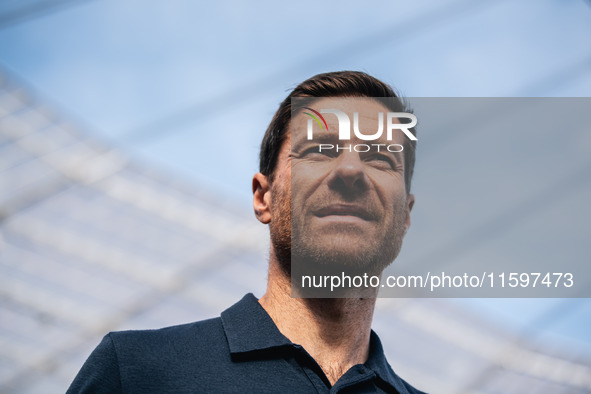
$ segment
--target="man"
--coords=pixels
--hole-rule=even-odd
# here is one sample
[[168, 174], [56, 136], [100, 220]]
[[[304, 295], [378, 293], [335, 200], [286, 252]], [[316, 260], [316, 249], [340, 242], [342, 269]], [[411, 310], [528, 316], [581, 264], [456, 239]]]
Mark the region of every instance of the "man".
[[[149, 392], [342, 393], [373, 392], [420, 393], [397, 376], [387, 363], [378, 336], [371, 330], [376, 288], [367, 286], [362, 289], [371, 297], [360, 297], [347, 286], [337, 295], [345, 298], [292, 298], [292, 293], [306, 296], [303, 281], [295, 277], [295, 271], [311, 274], [343, 271], [352, 275], [364, 272], [379, 276], [384, 267], [396, 257], [408, 226], [414, 198], [409, 192], [414, 162], [414, 142], [398, 132], [391, 136], [402, 150], [365, 149], [358, 134], [339, 149], [319, 151], [319, 145], [308, 138], [314, 132], [306, 118], [320, 116], [326, 129], [319, 137], [328, 146], [338, 144], [339, 115], [352, 117], [354, 130], [374, 128], [377, 114], [390, 111], [399, 112], [401, 103], [389, 86], [364, 73], [347, 71], [317, 75], [299, 85], [281, 104], [266, 132], [261, 146], [260, 171], [253, 178], [253, 207], [258, 220], [270, 226], [271, 242], [267, 291], [259, 301], [250, 293], [215, 319], [151, 331], [117, 332], [108, 334], [89, 358], [70, 387], [69, 392]], [[333, 108], [337, 117], [321, 116], [322, 108]], [[292, 99], [306, 97], [304, 106], [292, 107]], [[386, 104], [370, 97], [395, 98]]]

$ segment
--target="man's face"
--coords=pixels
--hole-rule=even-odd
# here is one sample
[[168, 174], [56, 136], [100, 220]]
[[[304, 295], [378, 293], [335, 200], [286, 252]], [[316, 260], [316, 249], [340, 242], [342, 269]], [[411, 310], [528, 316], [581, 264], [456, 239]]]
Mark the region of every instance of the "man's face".
[[[410, 223], [410, 212], [414, 198], [405, 190], [403, 152], [389, 153], [385, 146], [404, 143], [405, 136], [400, 132], [394, 132], [392, 141], [386, 140], [386, 131], [378, 141], [363, 141], [356, 138], [352, 132], [352, 140], [339, 140], [338, 123], [336, 115], [324, 114], [329, 130], [316, 129], [312, 140], [307, 139], [307, 122], [309, 117], [301, 111], [292, 118], [290, 134], [281, 151], [271, 191], [272, 207], [271, 235], [274, 246], [284, 251], [291, 250], [291, 263], [296, 264], [303, 262], [334, 267], [345, 267], [370, 273], [380, 272], [398, 255], [403, 237]], [[323, 109], [338, 109], [348, 114], [352, 128], [354, 119], [353, 112], [359, 113], [359, 129], [367, 135], [377, 131], [379, 111], [386, 114], [389, 110], [379, 103], [367, 98], [325, 98], [315, 102], [309, 107], [319, 112]], [[325, 149], [319, 153], [319, 143], [337, 146], [345, 149]], [[384, 144], [379, 150], [370, 144]], [[365, 153], [366, 147], [358, 144], [370, 145], [371, 149]], [[291, 240], [290, 248], [285, 244]]]

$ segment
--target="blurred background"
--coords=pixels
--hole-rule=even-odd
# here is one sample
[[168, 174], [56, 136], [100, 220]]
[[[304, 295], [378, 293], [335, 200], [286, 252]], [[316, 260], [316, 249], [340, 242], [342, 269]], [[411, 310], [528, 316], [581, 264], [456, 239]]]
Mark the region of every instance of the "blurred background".
[[[0, 4], [0, 391], [8, 393], [63, 393], [86, 358], [105, 333], [111, 330], [157, 328], [216, 316], [247, 292], [263, 295], [266, 276], [267, 231], [252, 215], [250, 187], [262, 134], [281, 100], [302, 80], [321, 72], [349, 69], [365, 71], [389, 83], [408, 97], [587, 97], [591, 95], [591, 2], [582, 0], [456, 0], [336, 2], [220, 2], [112, 0], [3, 0]], [[591, 301], [580, 299], [380, 299], [373, 322], [394, 370], [418, 388], [435, 393], [591, 393]], [[547, 167], [558, 168], [548, 179], [543, 172], [529, 171], [516, 199], [493, 198], [490, 212], [483, 213], [453, 190], [482, 182], [479, 171], [499, 163], [469, 162], [459, 153], [447, 157], [429, 147], [429, 135], [420, 138], [413, 190], [417, 197], [412, 226], [399, 259], [409, 262], [452, 249], [451, 257], [494, 258], [511, 258], [514, 248], [502, 237], [519, 227], [519, 245], [541, 258], [589, 260], [589, 221], [591, 126], [584, 123], [568, 133], [568, 144], [546, 149]], [[484, 237], [476, 250], [462, 251], [460, 237], [476, 227]], [[500, 228], [494, 217], [503, 218], [521, 207], [534, 207], [518, 220]], [[539, 233], [547, 226], [562, 234], [568, 247], [556, 249], [546, 241], [551, 233]], [[527, 152], [511, 153], [511, 163], [544, 163]], [[451, 187], [443, 184], [447, 174], [463, 174]], [[499, 194], [510, 194], [498, 183]]]

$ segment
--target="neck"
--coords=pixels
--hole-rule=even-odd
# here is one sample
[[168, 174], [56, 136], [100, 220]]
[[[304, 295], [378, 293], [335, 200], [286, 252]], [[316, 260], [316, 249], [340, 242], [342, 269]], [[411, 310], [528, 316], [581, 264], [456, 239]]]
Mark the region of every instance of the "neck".
[[281, 333], [293, 342], [303, 346], [321, 367], [332, 385], [353, 365], [364, 363], [368, 359], [371, 324], [375, 303], [375, 298], [355, 298], [319, 299], [291, 298], [291, 286], [289, 276], [279, 268], [279, 264], [271, 259], [269, 267], [269, 276], [266, 294], [258, 301], [274, 321]]

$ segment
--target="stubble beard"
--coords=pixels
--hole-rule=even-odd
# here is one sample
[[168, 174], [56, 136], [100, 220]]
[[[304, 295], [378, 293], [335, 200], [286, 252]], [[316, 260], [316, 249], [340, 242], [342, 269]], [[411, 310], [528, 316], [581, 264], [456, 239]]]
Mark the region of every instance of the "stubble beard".
[[308, 231], [300, 215], [292, 215], [291, 198], [291, 191], [283, 189], [273, 184], [271, 189], [273, 207], [270, 234], [274, 252], [280, 267], [289, 278], [294, 268], [297, 272], [297, 276], [304, 275], [340, 274], [344, 272], [349, 275], [367, 274], [372, 275], [381, 275], [382, 271], [399, 255], [405, 231], [405, 202], [398, 202], [396, 207], [392, 207], [394, 213], [391, 222], [386, 225], [387, 230], [380, 236], [369, 239], [359, 240], [358, 245], [352, 252], [349, 237], [356, 229], [338, 229], [345, 232], [342, 237], [333, 237], [327, 242], [319, 242], [317, 236]]
[[277, 186], [278, 182], [273, 182], [271, 186], [271, 199], [273, 208], [271, 214], [271, 221], [269, 225], [271, 242], [275, 257], [282, 271], [287, 277], [291, 277], [291, 256], [292, 252], [291, 245], [291, 205], [290, 190], [284, 190]]
[[344, 273], [348, 275], [381, 275], [382, 271], [396, 258], [400, 250], [405, 232], [403, 218], [397, 213], [391, 217], [391, 222], [386, 225], [384, 232], [372, 237], [363, 237], [358, 234], [359, 230], [354, 226], [348, 227], [341, 224], [325, 227], [326, 232], [336, 236], [328, 237], [321, 237], [306, 230], [305, 226], [300, 217], [294, 216], [292, 226], [292, 264], [297, 264], [297, 268], [309, 274], [324, 275], [340, 275]]

